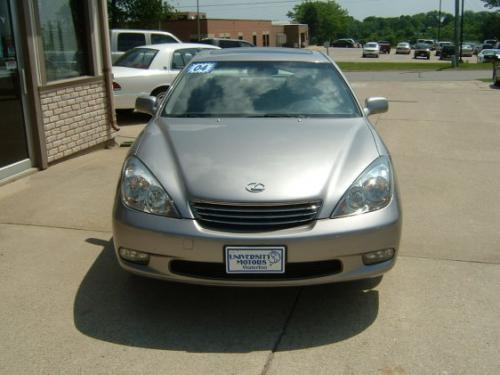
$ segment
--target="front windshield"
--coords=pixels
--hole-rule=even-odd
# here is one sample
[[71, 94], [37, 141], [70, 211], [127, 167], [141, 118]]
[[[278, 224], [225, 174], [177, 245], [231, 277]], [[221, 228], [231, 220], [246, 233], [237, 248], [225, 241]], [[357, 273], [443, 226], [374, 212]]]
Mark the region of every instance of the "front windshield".
[[173, 90], [164, 109], [163, 116], [172, 117], [337, 117], [361, 117], [359, 109], [349, 88], [334, 67], [328, 63], [261, 61], [236, 62], [220, 62], [194, 63], [187, 67], [178, 83]]
[[375, 43], [368, 43], [367, 42], [366, 47], [372, 48], [377, 47], [377, 44]]

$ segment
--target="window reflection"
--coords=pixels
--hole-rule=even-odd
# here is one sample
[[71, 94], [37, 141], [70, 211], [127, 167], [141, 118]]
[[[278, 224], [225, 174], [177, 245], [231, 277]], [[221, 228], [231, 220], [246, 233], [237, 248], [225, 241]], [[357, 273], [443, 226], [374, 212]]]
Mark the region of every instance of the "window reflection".
[[89, 34], [87, 28], [86, 5], [88, 1], [74, 0], [38, 0], [38, 6], [45, 64], [46, 81], [52, 81], [80, 76], [90, 74], [88, 45], [86, 39]]

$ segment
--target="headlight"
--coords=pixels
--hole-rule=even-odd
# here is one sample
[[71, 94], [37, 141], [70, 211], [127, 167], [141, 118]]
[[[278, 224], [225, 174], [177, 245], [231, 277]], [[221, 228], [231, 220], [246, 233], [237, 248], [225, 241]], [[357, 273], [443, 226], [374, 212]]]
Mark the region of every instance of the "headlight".
[[383, 156], [373, 161], [370, 165], [356, 180], [345, 193], [336, 207], [332, 215], [332, 218], [355, 215], [373, 211], [380, 209], [388, 205], [392, 197], [393, 191], [393, 175], [391, 165], [388, 157]]
[[121, 194], [122, 202], [127, 206], [134, 209], [148, 213], [158, 215], [178, 218], [179, 216], [173, 202], [164, 189], [152, 174], [140, 160], [134, 157], [130, 157], [125, 163], [122, 174], [121, 187]]

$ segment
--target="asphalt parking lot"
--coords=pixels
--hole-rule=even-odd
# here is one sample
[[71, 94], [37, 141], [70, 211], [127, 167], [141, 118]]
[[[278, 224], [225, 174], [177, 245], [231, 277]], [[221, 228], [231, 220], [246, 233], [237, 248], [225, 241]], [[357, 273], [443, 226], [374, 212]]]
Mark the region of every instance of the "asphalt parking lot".
[[[500, 91], [481, 81], [376, 81], [354, 80], [353, 86], [360, 98], [383, 95], [390, 99], [390, 112], [371, 118], [392, 152], [400, 184], [404, 216], [403, 234], [398, 263], [377, 286], [370, 282], [301, 288], [271, 289], [214, 288], [172, 284], [130, 276], [119, 269], [112, 252], [110, 212], [117, 179], [127, 148], [117, 147], [80, 156], [0, 187], [0, 374], [45, 374], [206, 374], [500, 374], [500, 202], [498, 198], [500, 151]], [[134, 115], [119, 118], [123, 129], [117, 135], [118, 144], [133, 139], [143, 127], [146, 117]]]
[[[410, 63], [419, 62], [424, 63], [450, 61], [448, 60], [439, 60], [439, 56], [435, 56], [435, 51], [431, 51], [431, 57], [429, 60], [422, 58], [414, 59], [414, 50], [409, 55], [403, 54], [395, 54], [395, 48], [393, 47], [390, 54], [380, 54], [379, 58], [372, 57], [362, 58], [362, 48], [328, 48], [328, 53], [335, 61], [342, 62], [348, 61], [351, 62], [412, 62]], [[462, 60], [466, 63], [477, 63], [477, 59], [476, 55], [471, 57], [463, 57]], [[326, 53], [326, 48], [317, 46], [310, 46], [309, 49], [318, 50], [322, 51]]]

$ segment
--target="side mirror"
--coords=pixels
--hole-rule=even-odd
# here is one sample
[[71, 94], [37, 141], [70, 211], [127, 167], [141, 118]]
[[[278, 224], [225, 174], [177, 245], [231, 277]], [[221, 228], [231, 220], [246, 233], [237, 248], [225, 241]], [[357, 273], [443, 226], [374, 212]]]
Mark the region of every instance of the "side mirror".
[[148, 114], [152, 116], [156, 113], [157, 107], [157, 98], [153, 96], [141, 96], [136, 99], [135, 106], [135, 110], [138, 112]]
[[370, 97], [365, 100], [365, 111], [366, 115], [378, 114], [379, 113], [384, 113], [388, 111], [389, 104], [387, 99], [383, 97]]

